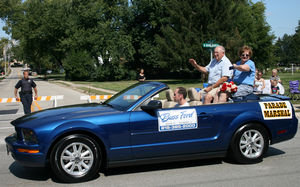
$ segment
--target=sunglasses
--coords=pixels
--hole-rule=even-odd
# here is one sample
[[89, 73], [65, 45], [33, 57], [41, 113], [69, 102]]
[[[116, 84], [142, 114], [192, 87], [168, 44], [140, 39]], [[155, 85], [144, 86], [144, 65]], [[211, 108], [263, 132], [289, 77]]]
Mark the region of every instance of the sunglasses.
[[249, 54], [241, 54], [241, 56], [246, 57], [244, 56], [249, 57]]

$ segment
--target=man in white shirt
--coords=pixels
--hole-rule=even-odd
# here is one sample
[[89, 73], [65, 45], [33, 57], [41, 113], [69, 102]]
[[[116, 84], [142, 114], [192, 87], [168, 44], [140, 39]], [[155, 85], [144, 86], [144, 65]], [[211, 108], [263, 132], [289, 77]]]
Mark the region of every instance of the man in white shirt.
[[181, 107], [190, 106], [188, 102], [186, 100], [187, 93], [186, 89], [182, 87], [179, 87], [175, 90], [174, 95], [173, 97], [176, 102], [177, 102], [179, 103], [174, 106], [175, 108], [177, 107]]
[[226, 57], [225, 52], [225, 48], [222, 46], [217, 46], [214, 51], [214, 57], [215, 57], [208, 65], [204, 67], [197, 64], [197, 62], [193, 59], [189, 59], [189, 62], [198, 70], [203, 73], [208, 74], [209, 74], [208, 78], [208, 82], [209, 86], [200, 91], [200, 98], [201, 100], [204, 95], [204, 104], [209, 104], [213, 100], [218, 88], [232, 76], [232, 70], [228, 70], [232, 65], [229, 59]]

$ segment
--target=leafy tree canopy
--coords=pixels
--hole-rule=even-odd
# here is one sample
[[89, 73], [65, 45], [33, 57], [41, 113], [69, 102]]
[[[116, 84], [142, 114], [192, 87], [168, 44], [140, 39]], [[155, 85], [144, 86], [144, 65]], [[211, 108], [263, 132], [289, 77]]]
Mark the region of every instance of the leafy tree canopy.
[[[158, 69], [163, 70], [160, 76], [173, 70], [183, 69], [184, 70], [193, 69], [188, 62], [188, 58], [194, 58], [201, 65], [207, 65], [210, 60], [210, 53], [202, 45], [209, 40], [214, 39], [226, 48], [226, 56], [234, 63], [239, 60], [237, 53], [239, 48], [244, 45], [249, 45], [254, 51], [253, 59], [259, 69], [275, 65], [282, 57], [274, 54], [282, 47], [278, 44], [273, 45], [274, 37], [264, 15], [266, 6], [261, 2], [254, 3], [250, 0], [166, 0], [74, 0], [70, 1], [62, 0], [2, 0], [0, 4], [0, 18], [6, 22], [4, 29], [12, 38], [20, 41], [19, 46], [13, 49], [16, 57], [41, 71], [46, 68], [61, 67], [66, 69], [67, 78], [84, 80], [92, 79], [97, 81], [131, 79], [136, 71], [140, 68], [146, 69], [147, 77], [151, 78], [150, 74]], [[75, 77], [74, 72], [83, 72], [82, 76]], [[299, 39], [299, 34], [293, 36], [292, 41]]]

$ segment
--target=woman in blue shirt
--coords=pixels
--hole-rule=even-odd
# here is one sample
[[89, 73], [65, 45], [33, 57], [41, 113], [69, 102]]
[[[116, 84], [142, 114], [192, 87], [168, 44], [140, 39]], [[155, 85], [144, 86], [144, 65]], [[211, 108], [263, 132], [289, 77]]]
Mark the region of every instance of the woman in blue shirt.
[[[254, 62], [250, 59], [253, 54], [252, 49], [248, 46], [245, 46], [241, 47], [238, 53], [241, 59], [241, 61], [240, 61], [235, 64], [233, 64], [233, 70], [234, 68], [232, 80], [236, 84], [238, 88], [236, 92], [231, 96], [234, 97], [240, 97], [249, 95], [253, 93], [253, 86], [255, 78], [255, 66]], [[219, 92], [219, 94], [217, 93], [215, 97], [214, 103], [219, 102], [225, 102], [227, 101], [228, 93], [225, 93]]]
[[234, 70], [233, 75], [233, 81], [238, 87], [237, 92], [233, 94], [233, 97], [238, 97], [245, 96], [249, 95], [253, 93], [253, 88], [255, 77], [255, 66], [254, 62], [250, 59], [253, 54], [252, 49], [248, 46], [242, 46], [244, 47], [240, 48], [239, 53], [238, 53], [241, 59], [242, 60], [233, 65]]

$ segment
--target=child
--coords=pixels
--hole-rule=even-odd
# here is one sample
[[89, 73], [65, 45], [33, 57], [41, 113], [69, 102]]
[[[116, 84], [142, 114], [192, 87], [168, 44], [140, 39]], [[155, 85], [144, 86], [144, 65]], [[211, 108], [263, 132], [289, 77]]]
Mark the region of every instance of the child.
[[275, 94], [278, 95], [279, 93], [279, 87], [277, 85], [277, 80], [273, 80], [272, 82], [271, 80], [271, 94]]
[[278, 82], [276, 83], [281, 83], [281, 79], [280, 78], [277, 74], [277, 69], [273, 69], [272, 72], [272, 76], [270, 78], [271, 83], [275, 80]]
[[254, 86], [254, 93], [257, 94], [261, 94], [263, 89], [265, 88], [265, 81], [262, 77], [262, 73], [263, 75], [262, 71], [258, 71], [258, 76], [259, 77], [255, 78], [254, 84], [253, 88]]

